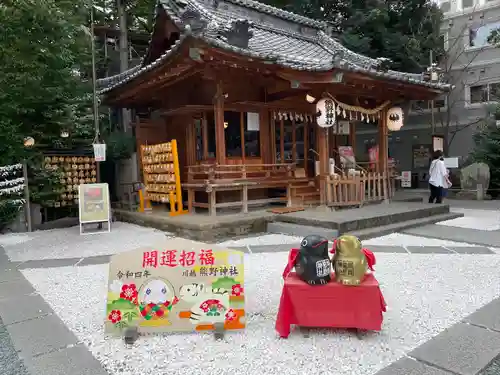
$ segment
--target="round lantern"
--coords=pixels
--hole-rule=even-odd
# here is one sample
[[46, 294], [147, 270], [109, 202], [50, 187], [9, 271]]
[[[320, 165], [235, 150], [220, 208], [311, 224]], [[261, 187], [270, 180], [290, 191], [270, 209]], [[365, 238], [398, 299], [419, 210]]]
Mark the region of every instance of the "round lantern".
[[388, 129], [392, 131], [396, 131], [400, 130], [403, 126], [403, 112], [402, 108], [398, 107], [393, 107], [388, 110], [387, 115], [387, 125]]
[[336, 120], [335, 107], [334, 101], [328, 98], [323, 98], [318, 101], [316, 105], [316, 109], [317, 123], [320, 127], [325, 128], [330, 127], [334, 125]]

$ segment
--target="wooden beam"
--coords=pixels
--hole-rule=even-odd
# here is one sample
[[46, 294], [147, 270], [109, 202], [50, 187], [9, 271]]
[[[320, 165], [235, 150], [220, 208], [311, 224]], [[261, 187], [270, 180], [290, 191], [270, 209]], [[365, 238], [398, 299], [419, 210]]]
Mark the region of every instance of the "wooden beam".
[[244, 134], [245, 136], [244, 121], [244, 117], [245, 113], [244, 112], [240, 112], [240, 130], [241, 152], [242, 164], [245, 164], [245, 141]]
[[306, 89], [288, 89], [290, 90], [286, 90], [273, 93], [267, 95], [266, 102], [273, 102], [284, 99], [301, 95], [305, 96], [308, 90]]

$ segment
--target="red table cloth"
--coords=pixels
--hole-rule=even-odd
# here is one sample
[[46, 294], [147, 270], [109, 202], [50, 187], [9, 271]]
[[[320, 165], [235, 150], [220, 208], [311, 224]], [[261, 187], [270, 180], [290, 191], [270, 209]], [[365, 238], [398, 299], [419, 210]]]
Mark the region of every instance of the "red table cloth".
[[295, 273], [291, 273], [285, 279], [276, 324], [276, 330], [283, 339], [289, 336], [292, 324], [305, 327], [355, 328], [362, 330], [371, 330], [378, 331], [382, 328], [383, 314], [386, 310], [386, 304], [380, 289], [378, 282], [372, 274], [367, 274], [360, 286], [345, 286], [334, 281], [334, 277], [332, 273], [332, 281], [325, 285], [310, 286], [298, 278]]

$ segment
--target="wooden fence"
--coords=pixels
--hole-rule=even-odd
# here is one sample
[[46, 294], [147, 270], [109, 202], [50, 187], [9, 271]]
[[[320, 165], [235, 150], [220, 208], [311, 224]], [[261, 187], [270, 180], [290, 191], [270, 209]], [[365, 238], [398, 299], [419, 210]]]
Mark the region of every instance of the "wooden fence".
[[391, 198], [393, 194], [391, 179], [390, 175], [386, 173], [369, 172], [361, 175], [344, 175], [328, 176], [327, 181], [327, 204], [334, 207], [351, 206], [361, 206], [365, 203], [370, 202], [380, 202]]

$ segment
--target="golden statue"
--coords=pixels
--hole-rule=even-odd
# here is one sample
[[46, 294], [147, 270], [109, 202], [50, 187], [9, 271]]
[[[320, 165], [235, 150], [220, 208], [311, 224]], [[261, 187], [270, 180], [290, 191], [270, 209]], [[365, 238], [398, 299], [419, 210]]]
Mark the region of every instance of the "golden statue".
[[361, 242], [357, 237], [350, 235], [343, 235], [336, 239], [334, 246], [334, 255], [332, 259], [332, 263], [335, 274], [335, 280], [345, 285], [357, 286], [361, 283], [368, 268], [368, 264], [367, 259], [363, 251]]

